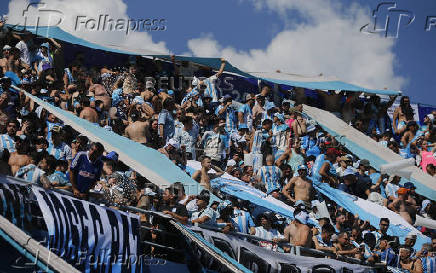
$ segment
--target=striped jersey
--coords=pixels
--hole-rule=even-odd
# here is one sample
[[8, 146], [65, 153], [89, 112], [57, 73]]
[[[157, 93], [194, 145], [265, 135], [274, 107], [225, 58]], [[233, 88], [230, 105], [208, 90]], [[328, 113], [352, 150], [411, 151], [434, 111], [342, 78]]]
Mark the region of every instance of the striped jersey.
[[237, 129], [237, 118], [236, 114], [235, 109], [230, 106], [231, 107], [227, 107], [226, 112], [220, 115], [219, 112], [224, 106], [220, 105], [219, 105], [215, 111], [215, 114], [219, 117], [223, 119], [225, 118], [226, 122], [225, 128], [227, 132], [231, 133], [232, 131], [236, 131]]
[[36, 183], [41, 185], [41, 178], [45, 173], [43, 170], [39, 169], [36, 165], [32, 164], [31, 164], [21, 167], [15, 175], [15, 177], [20, 178], [30, 183]]
[[220, 95], [216, 87], [217, 74], [214, 75], [204, 80], [203, 81], [204, 85], [206, 85], [206, 89], [204, 91], [204, 95], [208, 95], [212, 98], [212, 102], [218, 102]]
[[265, 186], [268, 195], [271, 191], [272, 191], [276, 189], [281, 189], [280, 179], [282, 175], [282, 171], [276, 166], [263, 166], [258, 170], [257, 175], [258, 175]]
[[259, 227], [255, 227], [255, 234], [254, 236], [261, 238], [261, 239], [271, 241], [276, 238], [284, 238], [284, 236], [279, 233], [276, 229], [272, 229], [267, 230], [261, 226], [257, 226]]
[[423, 273], [435, 273], [436, 271], [436, 257], [425, 257], [421, 258]]
[[282, 124], [280, 125], [273, 125], [272, 132], [273, 130], [273, 141], [275, 149], [283, 151], [285, 151], [287, 147], [287, 141], [286, 141], [289, 128], [286, 124]]
[[233, 211], [232, 219], [236, 225], [238, 232], [249, 234], [250, 227], [254, 227], [255, 225], [249, 212], [242, 210], [236, 209], [236, 207]]
[[262, 145], [269, 137], [269, 135], [267, 131], [265, 130], [256, 130], [253, 137], [252, 152], [253, 153], [261, 153], [261, 149]]
[[250, 132], [252, 130], [253, 126], [253, 117], [252, 110], [248, 104], [243, 104], [242, 107], [241, 105], [237, 111], [238, 113], [242, 113], [243, 115], [243, 123], [246, 124]]
[[10, 154], [16, 151], [15, 147], [15, 143], [14, 139], [7, 134], [2, 134], [4, 135], [0, 135], [1, 148], [2, 147], [4, 149], [8, 149]]
[[66, 144], [62, 142], [60, 145], [56, 146], [55, 147], [53, 143], [50, 143], [46, 151], [51, 155], [55, 157], [58, 160], [72, 160], [72, 151], [70, 147]]

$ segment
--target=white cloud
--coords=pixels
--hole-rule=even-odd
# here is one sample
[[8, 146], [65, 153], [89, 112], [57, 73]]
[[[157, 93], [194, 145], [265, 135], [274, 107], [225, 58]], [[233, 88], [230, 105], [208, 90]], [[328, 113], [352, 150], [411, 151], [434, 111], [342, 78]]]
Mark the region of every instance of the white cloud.
[[[127, 5], [121, 0], [42, 0], [40, 6], [31, 5], [27, 13], [27, 25], [35, 25], [37, 16], [41, 17], [39, 25], [56, 25], [61, 15], [55, 11], [60, 11], [63, 15], [63, 19], [59, 26], [64, 30], [76, 36], [92, 42], [124, 48], [142, 49], [165, 53], [169, 52], [164, 42], [154, 42], [148, 32], [129, 32], [128, 36], [124, 31], [94, 31], [86, 30], [81, 24], [77, 24], [81, 28], [76, 27], [77, 16], [85, 16], [86, 20], [90, 18], [97, 18], [101, 15], [107, 15], [111, 18], [128, 20], [127, 9]], [[9, 4], [8, 24], [24, 24], [24, 19], [23, 12], [29, 5], [29, 1], [25, 0], [12, 0]], [[51, 10], [51, 12], [42, 11], [47, 9]], [[147, 19], [145, 18], [132, 18], [135, 19]]]
[[235, 65], [246, 71], [280, 71], [306, 75], [315, 75], [322, 73], [327, 76], [334, 76], [345, 81], [362, 85], [371, 88], [377, 88], [402, 89], [407, 80], [394, 74], [394, 67], [397, 63], [397, 58], [393, 52], [394, 40], [380, 37], [376, 35], [370, 36], [359, 32], [360, 27], [371, 22], [370, 11], [355, 4], [345, 7], [327, 0], [254, 0], [254, 7], [260, 11], [270, 10], [276, 12], [285, 20], [289, 10], [297, 11], [306, 21], [297, 23], [292, 20], [292, 25], [276, 35], [270, 42], [266, 48], [260, 49], [241, 50], [231, 47], [224, 47], [210, 35], [203, 35], [188, 41], [188, 47], [194, 56], [217, 57], [223, 57], [231, 61]]

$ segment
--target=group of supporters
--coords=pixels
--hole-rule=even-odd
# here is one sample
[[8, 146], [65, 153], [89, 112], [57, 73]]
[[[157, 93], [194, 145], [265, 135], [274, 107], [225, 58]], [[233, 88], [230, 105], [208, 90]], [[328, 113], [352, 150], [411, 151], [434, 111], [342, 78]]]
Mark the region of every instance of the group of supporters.
[[[412, 272], [430, 272], [435, 265], [436, 237], [434, 229], [420, 228], [421, 232], [433, 238], [432, 243], [414, 251], [416, 235], [410, 234], [402, 245], [397, 237], [387, 234], [390, 219], [382, 218], [378, 229], [338, 206], [315, 189], [314, 183], [326, 183], [331, 187], [379, 204], [397, 213], [412, 225], [417, 215], [436, 220], [436, 202], [416, 194], [414, 183], [401, 181], [400, 177], [381, 174], [367, 160], [354, 155], [303, 113], [304, 95], [297, 94], [295, 104], [285, 98], [279, 103], [274, 102], [271, 88], [266, 84], [246, 95], [241, 103], [234, 101], [230, 95], [222, 96], [217, 84], [224, 71], [226, 60], [222, 59], [220, 69], [216, 72], [171, 58], [168, 62], [149, 60], [143, 65], [138, 58], [124, 67], [112, 68], [87, 65], [85, 55], [80, 52], [66, 65], [62, 44], [53, 39], [41, 40], [28, 33], [14, 33], [3, 41], [1, 60], [0, 123], [3, 133], [0, 137], [0, 171], [46, 187], [70, 190], [77, 197], [83, 199], [99, 198], [112, 207], [127, 205], [164, 213], [187, 225], [199, 224], [218, 228], [225, 232], [237, 232], [253, 236], [277, 246], [274, 250], [288, 252], [291, 245], [318, 249], [370, 263], [380, 262]], [[386, 147], [406, 157], [413, 157], [425, 173], [435, 176], [436, 129], [434, 119], [436, 113], [429, 114], [422, 125], [413, 120], [413, 111], [408, 97], [402, 97], [400, 107], [395, 110], [393, 124], [385, 113], [395, 99], [382, 103], [377, 95], [363, 101], [356, 92], [348, 94], [318, 91], [326, 109], [334, 113]], [[102, 144], [88, 141], [87, 136], [79, 134], [14, 87], [19, 88], [77, 116], [160, 152], [185, 172], [192, 159], [201, 162], [201, 167], [189, 174], [205, 189], [197, 196], [187, 196], [182, 183], [176, 181], [163, 191], [119, 160], [116, 152], [105, 151]], [[210, 182], [226, 174], [293, 207], [294, 219], [290, 221], [221, 192]], [[181, 78], [178, 86], [160, 85], [159, 77]], [[141, 214], [143, 223], [159, 229], [159, 222]], [[322, 202], [326, 207], [329, 215], [318, 216], [317, 209]], [[221, 197], [222, 202], [210, 202], [212, 193]], [[152, 235], [150, 240], [159, 240], [158, 235]]]

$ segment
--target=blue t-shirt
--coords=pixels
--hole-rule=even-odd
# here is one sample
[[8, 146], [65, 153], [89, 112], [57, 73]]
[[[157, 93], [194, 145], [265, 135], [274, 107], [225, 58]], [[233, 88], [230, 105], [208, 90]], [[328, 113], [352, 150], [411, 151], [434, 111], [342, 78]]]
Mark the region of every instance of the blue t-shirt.
[[174, 136], [175, 132], [175, 124], [174, 119], [172, 115], [168, 110], [164, 109], [159, 113], [158, 119], [158, 123], [159, 125], [163, 125], [164, 137], [165, 140], [169, 140], [170, 139]]
[[83, 151], [78, 153], [77, 153], [72, 162], [70, 168], [76, 175], [76, 181], [77, 189], [82, 193], [86, 193], [90, 188], [100, 177], [102, 172], [103, 162], [99, 159], [94, 162], [89, 161], [88, 152]]
[[316, 158], [319, 154], [320, 155], [321, 152], [318, 145], [317, 140], [306, 135], [302, 138], [302, 142], [301, 147], [302, 148], [306, 151], [306, 156], [314, 155]]

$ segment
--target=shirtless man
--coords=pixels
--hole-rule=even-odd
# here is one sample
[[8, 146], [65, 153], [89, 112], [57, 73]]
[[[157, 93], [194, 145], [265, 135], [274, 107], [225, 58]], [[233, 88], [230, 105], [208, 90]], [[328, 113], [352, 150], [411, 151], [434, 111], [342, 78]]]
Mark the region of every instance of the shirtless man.
[[173, 161], [173, 163], [177, 165], [177, 164], [186, 165], [186, 159], [185, 154], [182, 149], [182, 152], [178, 152], [181, 148], [179, 143], [175, 140], [174, 139], [170, 139], [166, 144], [164, 147], [158, 149], [158, 151], [164, 155], [172, 161]]
[[80, 113], [79, 117], [89, 121], [89, 122], [94, 123], [98, 123], [98, 115], [96, 111], [92, 108], [90, 106], [89, 101], [83, 103], [83, 105], [84, 107]]
[[5, 45], [2, 50], [2, 54], [3, 58], [0, 59], [0, 67], [3, 71], [3, 73], [7, 72], [9, 69], [9, 64], [8, 66], [9, 60], [7, 59], [9, 59], [11, 47], [9, 45]]
[[[282, 191], [282, 192], [290, 201], [294, 203], [299, 200], [301, 200], [308, 204], [312, 201], [313, 191], [312, 181], [307, 177], [308, 171], [307, 167], [305, 165], [301, 165], [297, 168], [299, 176], [294, 177], [290, 180], [288, 184], [286, 184]], [[295, 199], [290, 194], [293, 188]]]
[[410, 100], [408, 96], [405, 96], [401, 98], [400, 102], [400, 106], [395, 109], [393, 115], [393, 125], [394, 133], [398, 135], [404, 132], [406, 128], [408, 121], [412, 121], [413, 119], [413, 115], [414, 115], [412, 107], [410, 105]]
[[398, 198], [395, 198], [393, 202], [388, 205], [388, 208], [393, 211], [397, 213], [401, 216], [409, 223], [413, 225], [416, 219], [416, 210], [411, 204], [407, 202], [407, 200], [409, 196], [409, 190], [405, 188], [399, 188], [397, 192], [398, 194]]
[[32, 158], [28, 155], [30, 155], [30, 144], [28, 141], [24, 140], [24, 141], [20, 139], [19, 141], [17, 138], [16, 144], [15, 142], [17, 152], [11, 153], [8, 163], [10, 166], [12, 175], [15, 176], [16, 172], [22, 167], [27, 165], [31, 163]]
[[306, 121], [301, 114], [297, 113], [296, 116], [295, 120], [292, 124], [292, 130], [294, 133], [296, 137], [298, 137], [302, 136], [307, 133], [307, 130]]
[[[192, 177], [195, 181], [199, 182], [201, 186], [208, 190], [211, 190], [210, 180], [212, 180], [223, 175], [225, 172], [218, 167], [211, 164], [211, 158], [205, 155], [201, 161], [201, 166], [202, 166], [201, 170], [197, 170], [192, 176]], [[208, 173], [211, 169], [215, 170], [216, 173]]]
[[141, 115], [135, 108], [131, 113], [130, 118], [132, 119], [132, 123], [129, 124], [125, 129], [125, 136], [136, 142], [143, 144], [147, 142], [146, 134], [149, 123], [143, 119], [140, 115]]
[[294, 219], [284, 230], [284, 236], [286, 241], [295, 246], [311, 247], [312, 239], [312, 230], [307, 224], [309, 217], [308, 213], [302, 210], [296, 209], [294, 212]]
[[339, 233], [337, 243], [333, 245], [336, 247], [336, 252], [338, 255], [342, 255], [352, 257], [359, 252], [359, 248], [354, 247], [354, 245], [350, 243], [350, 238], [348, 233], [344, 231], [344, 232]]

